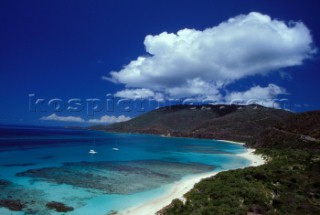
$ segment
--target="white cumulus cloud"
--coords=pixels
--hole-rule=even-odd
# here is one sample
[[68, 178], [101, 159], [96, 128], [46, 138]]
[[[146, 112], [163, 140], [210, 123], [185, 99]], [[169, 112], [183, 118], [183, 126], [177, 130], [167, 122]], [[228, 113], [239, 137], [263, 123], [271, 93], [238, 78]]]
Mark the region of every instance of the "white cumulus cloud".
[[274, 84], [269, 84], [267, 87], [255, 86], [246, 91], [242, 92], [232, 92], [228, 94], [225, 98], [225, 99], [227, 103], [248, 104], [252, 104], [254, 103], [269, 107], [273, 107], [275, 108], [279, 107], [278, 101], [273, 98], [275, 98], [279, 95], [287, 94], [285, 89]]
[[85, 120], [80, 117], [70, 116], [59, 116], [54, 113], [55, 114], [52, 114], [48, 116], [44, 116], [40, 118], [41, 120], [54, 121], [72, 122], [85, 122]]
[[145, 37], [144, 43], [147, 55], [140, 56], [126, 65], [120, 71], [112, 71], [109, 75], [102, 78], [113, 82], [124, 84], [127, 89], [116, 93], [120, 97], [132, 98], [137, 95], [148, 97], [163, 95], [170, 98], [194, 97], [215, 98], [221, 98], [220, 91], [230, 83], [249, 76], [261, 75], [287, 67], [301, 65], [305, 59], [310, 58], [316, 51], [313, 46], [313, 41], [309, 29], [301, 22], [292, 21], [288, 23], [257, 12], [252, 12], [246, 15], [240, 15], [223, 22], [216, 26], [202, 30], [188, 29], [183, 29], [175, 33], [164, 32], [157, 35], [149, 35]]
[[113, 116], [105, 115], [103, 116], [99, 119], [91, 119], [87, 122], [91, 123], [95, 123], [100, 124], [100, 123], [105, 124], [109, 124], [121, 122], [127, 121], [131, 119], [132, 118], [123, 115], [117, 116], [119, 117]]
[[124, 115], [117, 116], [113, 116], [105, 115], [98, 119], [94, 119], [84, 120], [84, 119], [80, 117], [70, 116], [59, 116], [55, 113], [48, 116], [44, 116], [40, 118], [40, 120], [53, 121], [69, 122], [86, 123], [91, 123], [100, 124], [98, 123], [105, 124], [109, 124], [127, 121], [131, 119], [131, 118]]
[[125, 89], [121, 91], [119, 91], [115, 93], [115, 97], [125, 98], [130, 99], [145, 99], [150, 98], [155, 99], [159, 101], [162, 101], [163, 99], [163, 95], [160, 93], [156, 93], [153, 91], [149, 89], [143, 88], [139, 89]]

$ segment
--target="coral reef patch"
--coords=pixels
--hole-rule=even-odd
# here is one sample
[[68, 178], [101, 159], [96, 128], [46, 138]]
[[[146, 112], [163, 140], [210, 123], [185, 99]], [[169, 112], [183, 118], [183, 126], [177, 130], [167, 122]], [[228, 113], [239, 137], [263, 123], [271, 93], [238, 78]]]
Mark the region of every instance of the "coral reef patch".
[[30, 177], [39, 180], [39, 179], [47, 181], [51, 183], [66, 184], [78, 187], [97, 190], [107, 194], [130, 194], [140, 192], [159, 187], [165, 184], [171, 183], [180, 179], [184, 176], [190, 174], [197, 174], [212, 171], [213, 167], [208, 165], [193, 163], [189, 163], [171, 162], [151, 160], [143, 160], [139, 161], [109, 162], [84, 162], [66, 163], [62, 166], [37, 169], [31, 169], [24, 172], [18, 173], [15, 175], [22, 177]]

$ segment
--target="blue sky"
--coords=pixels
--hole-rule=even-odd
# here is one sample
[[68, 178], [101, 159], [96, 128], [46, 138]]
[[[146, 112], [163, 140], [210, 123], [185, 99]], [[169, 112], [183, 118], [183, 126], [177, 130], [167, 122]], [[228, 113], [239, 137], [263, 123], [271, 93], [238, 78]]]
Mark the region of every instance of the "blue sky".
[[[275, 105], [279, 108], [287, 108], [297, 112], [320, 109], [319, 55], [316, 50], [319, 45], [320, 37], [319, 17], [318, 12], [320, 8], [314, 1], [285, 0], [281, 1], [272, 0], [220, 1], [209, 0], [185, 1], [123, 1], [33, 1], [0, 0], [0, 22], [1, 26], [0, 43], [0, 123], [11, 124], [58, 125], [81, 125], [101, 122], [106, 123], [126, 120], [160, 105], [188, 100], [194, 102], [213, 100], [217, 103], [229, 103], [233, 100], [244, 103], [251, 99], [261, 99], [267, 107], [277, 98]], [[150, 105], [130, 103], [126, 100], [136, 96], [149, 100], [158, 100]], [[113, 110], [107, 101], [121, 102]], [[278, 34], [273, 34], [268, 27], [277, 29]], [[38, 99], [44, 99], [43, 103], [31, 103]], [[63, 108], [55, 106], [63, 104]], [[114, 95], [114, 100], [109, 94]]]

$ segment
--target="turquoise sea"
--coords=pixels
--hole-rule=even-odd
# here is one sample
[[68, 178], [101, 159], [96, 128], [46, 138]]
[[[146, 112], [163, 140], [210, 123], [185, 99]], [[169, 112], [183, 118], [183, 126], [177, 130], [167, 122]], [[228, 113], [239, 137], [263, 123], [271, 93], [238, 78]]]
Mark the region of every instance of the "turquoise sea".
[[[202, 140], [198, 139], [165, 137], [150, 135], [115, 133], [75, 129], [44, 127], [0, 126], [0, 214], [7, 215], [24, 214], [65, 214], [46, 207], [48, 203], [53, 201], [62, 203], [74, 209], [66, 214], [75, 215], [86, 215], [90, 214], [105, 215], [113, 210], [120, 211], [134, 206], [161, 195], [175, 182], [185, 177], [208, 172], [239, 168], [248, 166], [251, 162], [236, 154], [247, 152], [245, 148], [240, 145], [212, 140]], [[3, 206], [11, 201], [21, 203], [20, 211], [11, 211]], [[93, 155], [88, 153], [92, 148], [99, 153]], [[120, 149], [117, 151], [111, 149], [116, 147]]]

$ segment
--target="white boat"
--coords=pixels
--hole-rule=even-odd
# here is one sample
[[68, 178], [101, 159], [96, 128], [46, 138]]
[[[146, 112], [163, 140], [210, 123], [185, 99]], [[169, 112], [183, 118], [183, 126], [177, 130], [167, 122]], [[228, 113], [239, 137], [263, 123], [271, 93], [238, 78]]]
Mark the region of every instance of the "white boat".
[[90, 151], [89, 149], [89, 154], [97, 154], [99, 152], [94, 151], [96, 150], [91, 149]]
[[112, 150], [115, 151], [119, 151], [120, 149], [118, 147], [118, 142], [116, 142], [116, 147], [113, 147]]
[[[90, 151], [89, 149], [89, 154], [97, 154], [98, 152], [93, 149], [91, 149]], [[93, 148], [95, 148], [95, 140], [94, 138]]]

